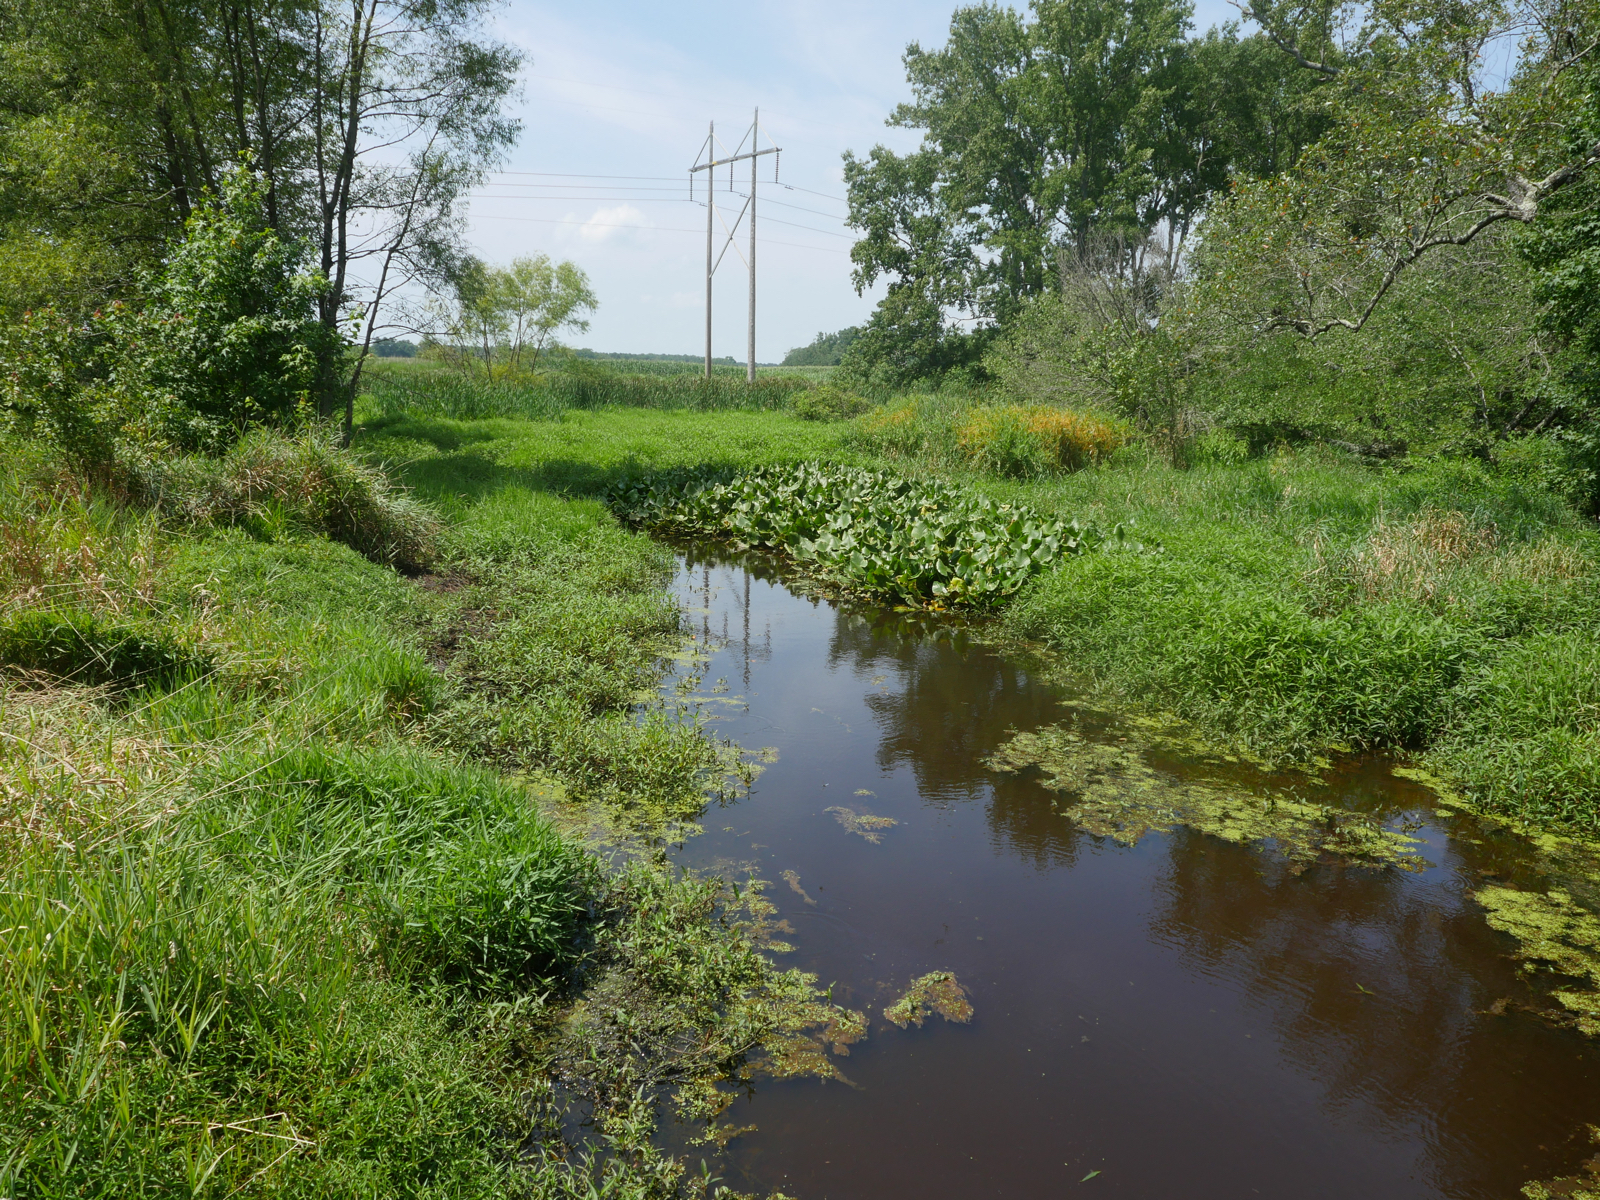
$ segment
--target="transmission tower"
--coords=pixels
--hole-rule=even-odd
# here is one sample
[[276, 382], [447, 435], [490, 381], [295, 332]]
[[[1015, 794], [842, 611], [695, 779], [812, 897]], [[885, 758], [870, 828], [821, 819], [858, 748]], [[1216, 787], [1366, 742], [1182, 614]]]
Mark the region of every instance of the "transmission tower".
[[[689, 169], [690, 197], [694, 198], [694, 176], [706, 171], [707, 236], [706, 247], [706, 328], [705, 373], [708, 379], [712, 373], [712, 314], [713, 276], [728, 248], [734, 245], [736, 233], [746, 214], [749, 218], [749, 253], [746, 262], [749, 278], [747, 380], [754, 382], [756, 366], [756, 221], [757, 159], [765, 155], [781, 155], [781, 149], [775, 145], [758, 149], [760, 111], [756, 108], [751, 126], [732, 153], [717, 157], [721, 144], [716, 137], [714, 121], [710, 123], [708, 134], [694, 165]], [[728, 166], [728, 191], [734, 190], [734, 163], [750, 161], [750, 192], [731, 226], [723, 219], [715, 204], [714, 169], [721, 166]], [[720, 252], [714, 253], [715, 227], [720, 220], [728, 237]], [[777, 158], [775, 158], [774, 183], [777, 179]]]

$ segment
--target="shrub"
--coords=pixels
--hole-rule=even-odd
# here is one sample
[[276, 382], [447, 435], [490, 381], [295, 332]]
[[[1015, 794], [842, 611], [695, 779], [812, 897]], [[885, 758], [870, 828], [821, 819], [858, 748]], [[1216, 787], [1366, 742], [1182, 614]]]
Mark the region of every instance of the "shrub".
[[1127, 440], [1118, 424], [1097, 416], [1046, 405], [1007, 405], [973, 409], [956, 427], [956, 441], [974, 464], [1000, 475], [1026, 477], [1074, 469], [1102, 461]]
[[795, 391], [791, 396], [790, 409], [795, 416], [805, 420], [832, 421], [846, 420], [860, 415], [871, 407], [871, 403], [861, 396], [825, 383], [815, 387]]
[[115, 303], [81, 322], [45, 310], [0, 331], [0, 419], [13, 432], [47, 441], [84, 464], [99, 465], [143, 452], [160, 455], [173, 445], [216, 452], [253, 424], [292, 425], [332, 386], [342, 339], [318, 320], [317, 303], [327, 282], [302, 269], [304, 247], [282, 239], [267, 226], [261, 183], [241, 169], [225, 178], [221, 196], [199, 206], [158, 274], [145, 281], [149, 302], [141, 307]]

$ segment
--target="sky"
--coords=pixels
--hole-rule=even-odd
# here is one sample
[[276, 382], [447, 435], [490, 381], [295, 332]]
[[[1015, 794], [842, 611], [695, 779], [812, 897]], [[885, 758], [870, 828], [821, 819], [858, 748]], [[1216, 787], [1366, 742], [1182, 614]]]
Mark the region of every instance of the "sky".
[[[480, 258], [497, 265], [536, 252], [575, 262], [588, 273], [599, 302], [588, 332], [566, 334], [567, 344], [611, 352], [704, 353], [705, 190], [699, 183], [690, 202], [687, 169], [700, 159], [711, 121], [724, 154], [747, 136], [755, 109], [760, 109], [760, 146], [782, 148], [760, 160], [757, 199], [757, 359], [773, 363], [814, 336], [865, 321], [882, 289], [858, 296], [851, 281], [841, 156], [848, 149], [862, 156], [879, 143], [903, 152], [916, 146], [920, 134], [884, 125], [896, 104], [910, 98], [901, 59], [908, 42], [942, 46], [955, 0], [794, 0], [781, 4], [598, 2], [558, 4], [512, 0], [498, 15], [495, 32], [527, 55], [521, 98], [512, 107], [525, 126], [517, 148], [470, 200], [469, 239]], [[714, 276], [713, 355], [745, 359], [749, 278], [744, 261], [749, 236], [742, 226]], [[731, 225], [749, 188], [749, 163], [736, 166], [732, 195], [726, 168], [719, 172], [717, 213]], [[1196, 21], [1202, 28], [1235, 15], [1223, 0], [1200, 0]]]

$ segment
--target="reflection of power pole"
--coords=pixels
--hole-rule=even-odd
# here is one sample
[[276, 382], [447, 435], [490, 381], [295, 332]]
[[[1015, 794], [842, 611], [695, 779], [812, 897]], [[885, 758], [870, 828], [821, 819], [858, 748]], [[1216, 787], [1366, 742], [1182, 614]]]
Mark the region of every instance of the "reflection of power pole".
[[[712, 276], [728, 248], [733, 244], [738, 227], [746, 212], [750, 215], [750, 251], [747, 266], [749, 273], [748, 353], [747, 379], [753, 381], [755, 377], [756, 250], [755, 207], [757, 177], [755, 160], [763, 155], [781, 153], [780, 147], [756, 148], [759, 131], [759, 112], [757, 108], [751, 127], [733, 154], [719, 158], [713, 123], [701, 151], [701, 161], [689, 169], [692, 198], [694, 174], [707, 171], [707, 204], [706, 333], [705, 374], [708, 379], [712, 373]], [[723, 222], [727, 237], [721, 252], [713, 255], [714, 225], [719, 218], [714, 202], [711, 170], [726, 164], [729, 168], [729, 191], [733, 188], [732, 164], [745, 160], [751, 161], [751, 192], [731, 226]], [[740, 152], [747, 141], [751, 145], [748, 151]]]

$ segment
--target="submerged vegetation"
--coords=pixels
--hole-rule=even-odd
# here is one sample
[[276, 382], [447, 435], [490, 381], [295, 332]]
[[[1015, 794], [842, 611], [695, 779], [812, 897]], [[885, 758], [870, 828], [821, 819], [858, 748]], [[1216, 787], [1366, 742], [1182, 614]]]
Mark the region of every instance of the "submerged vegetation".
[[1578, 905], [1569, 894], [1555, 889], [1543, 894], [1492, 886], [1475, 892], [1475, 898], [1487, 910], [1489, 925], [1517, 939], [1517, 956], [1532, 969], [1550, 972], [1588, 985], [1581, 991], [1569, 986], [1553, 988], [1551, 994], [1581, 1032], [1600, 1037], [1600, 916]]

